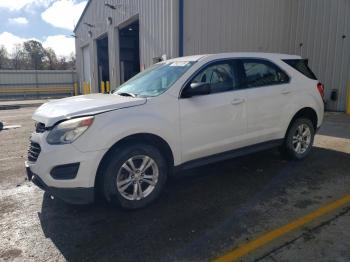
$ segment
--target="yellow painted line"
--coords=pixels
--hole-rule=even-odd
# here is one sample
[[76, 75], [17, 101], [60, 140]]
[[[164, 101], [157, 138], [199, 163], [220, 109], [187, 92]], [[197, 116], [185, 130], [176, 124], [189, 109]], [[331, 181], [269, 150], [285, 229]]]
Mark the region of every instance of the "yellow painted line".
[[65, 89], [63, 90], [67, 89], [71, 90], [74, 88], [66, 87], [52, 87], [50, 88], [0, 88], [0, 90], [4, 91], [8, 91], [25, 90], [34, 90], [32, 91], [40, 90], [44, 90], [61, 89]]
[[350, 82], [349, 80], [348, 89], [347, 100], [347, 104], [346, 113], [350, 115]]
[[62, 88], [58, 87], [55, 87], [51, 88], [0, 88], [0, 93], [14, 93], [33, 92], [72, 92], [73, 90], [73, 88], [68, 88], [66, 87]]
[[70, 89], [74, 87], [75, 86], [42, 86], [38, 87], [26, 86], [16, 86], [12, 87], [0, 87], [0, 91], [2, 89], [10, 89], [8, 90], [15, 89], [34, 89], [32, 90], [38, 89], [45, 88], [43, 89], [54, 88], [70, 88]]
[[228, 253], [223, 256], [216, 259], [215, 262], [230, 262], [235, 261], [240, 258], [261, 247], [286, 234], [303, 226], [320, 217], [329, 213], [350, 203], [350, 195], [348, 195], [317, 210], [309, 214], [279, 228], [269, 232], [259, 237], [258, 238], [240, 246], [232, 251]]
[[56, 89], [63, 90], [71, 90], [74, 88], [18, 88], [14, 89], [0, 89], [2, 91], [11, 91], [26, 90], [32, 91], [43, 90], [52, 90]]
[[74, 91], [70, 89], [62, 90], [64, 89], [60, 89], [54, 90], [56, 89], [51, 89], [49, 90], [26, 90], [10, 91], [0, 91], [0, 93], [35, 93], [40, 92], [38, 93], [43, 92], [72, 92]]

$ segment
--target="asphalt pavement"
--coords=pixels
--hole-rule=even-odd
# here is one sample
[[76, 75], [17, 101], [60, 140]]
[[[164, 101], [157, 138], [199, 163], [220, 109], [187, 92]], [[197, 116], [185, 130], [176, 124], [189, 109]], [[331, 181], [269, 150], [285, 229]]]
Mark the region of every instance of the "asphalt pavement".
[[[30, 117], [35, 108], [27, 107], [10, 110], [0, 110], [0, 120], [7, 125], [21, 125], [19, 128], [0, 131], [0, 260], [13, 261], [210, 261], [268, 232], [286, 224], [342, 197], [350, 194], [350, 117], [340, 113], [328, 113], [323, 127], [316, 138], [314, 151], [305, 161], [297, 162], [284, 160], [275, 149], [210, 165], [180, 173], [170, 180], [160, 199], [150, 206], [141, 210], [129, 211], [114, 208], [103, 202], [85, 206], [69, 205], [57, 199], [52, 199], [25, 179], [24, 164], [29, 137], [34, 128], [34, 124]], [[273, 241], [241, 258], [242, 261], [325, 261], [350, 261], [350, 211], [349, 206], [345, 206], [317, 219], [306, 226]]]

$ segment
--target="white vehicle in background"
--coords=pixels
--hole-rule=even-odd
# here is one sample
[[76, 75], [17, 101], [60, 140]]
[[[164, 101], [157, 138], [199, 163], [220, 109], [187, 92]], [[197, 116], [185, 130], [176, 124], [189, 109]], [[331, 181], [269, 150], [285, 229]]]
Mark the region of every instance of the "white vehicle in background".
[[324, 89], [307, 65], [307, 61], [298, 56], [258, 53], [227, 53], [177, 58], [156, 64], [117, 88], [113, 94], [96, 94], [67, 98], [47, 103], [38, 108], [32, 117], [36, 122], [36, 131], [32, 134], [27, 164], [28, 177], [37, 185], [52, 195], [71, 203], [78, 204], [92, 202], [96, 194], [101, 194], [109, 201], [128, 209], [133, 209], [146, 206], [159, 196], [170, 173], [179, 170], [206, 164], [278, 146], [292, 159], [304, 159], [310, 152], [316, 131], [323, 122], [324, 105], [323, 101]]

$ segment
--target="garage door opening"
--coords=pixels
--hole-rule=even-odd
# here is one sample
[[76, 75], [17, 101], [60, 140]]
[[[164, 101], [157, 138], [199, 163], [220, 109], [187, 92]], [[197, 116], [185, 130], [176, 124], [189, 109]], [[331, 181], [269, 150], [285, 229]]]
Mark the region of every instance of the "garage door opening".
[[98, 73], [98, 80], [99, 92], [101, 92], [105, 91], [106, 83], [110, 81], [109, 69], [108, 40], [108, 36], [105, 36], [97, 40], [97, 53]]
[[120, 82], [123, 83], [131, 78], [135, 75], [140, 72], [140, 63], [139, 40], [139, 21], [136, 21], [124, 27], [119, 29], [119, 42], [120, 48], [119, 52], [120, 56]]

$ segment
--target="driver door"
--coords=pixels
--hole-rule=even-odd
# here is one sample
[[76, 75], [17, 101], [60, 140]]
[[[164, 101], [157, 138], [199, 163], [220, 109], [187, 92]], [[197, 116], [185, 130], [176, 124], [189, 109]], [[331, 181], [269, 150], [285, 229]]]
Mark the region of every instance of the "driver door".
[[208, 83], [210, 87], [210, 93], [206, 95], [200, 95], [187, 98], [180, 98], [180, 111], [182, 154], [182, 160], [184, 162], [216, 154], [238, 148], [244, 144], [243, 136], [245, 135], [247, 123], [246, 118], [246, 108], [245, 103], [246, 99], [244, 90], [235, 89], [238, 82], [237, 72], [235, 69], [235, 60], [225, 60], [212, 63], [203, 68], [200, 72], [193, 76], [187, 85], [184, 89], [189, 88], [191, 83]]

